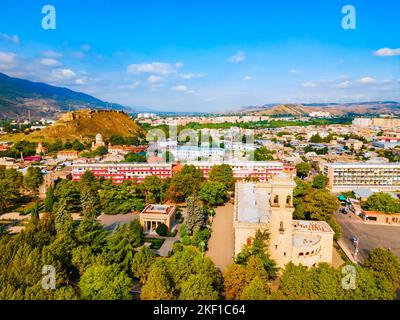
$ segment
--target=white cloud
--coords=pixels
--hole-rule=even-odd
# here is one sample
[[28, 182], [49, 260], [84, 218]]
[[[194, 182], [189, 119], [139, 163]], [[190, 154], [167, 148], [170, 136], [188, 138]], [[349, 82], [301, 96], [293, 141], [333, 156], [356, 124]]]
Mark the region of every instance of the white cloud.
[[305, 88], [314, 88], [318, 87], [318, 84], [314, 82], [310, 81], [311, 82], [302, 83], [301, 86]]
[[78, 51], [74, 51], [76, 52], [72, 52], [71, 55], [73, 58], [82, 59], [86, 57], [86, 54], [84, 52]]
[[63, 57], [63, 54], [52, 50], [46, 50], [48, 51], [44, 51], [40, 54], [42, 54], [42, 56], [50, 58], [58, 59]]
[[246, 60], [246, 56], [245, 52], [241, 51], [238, 51], [238, 53], [234, 55], [229, 58], [229, 61], [233, 63], [238, 63], [243, 61]]
[[400, 55], [400, 48], [393, 49], [389, 48], [382, 48], [374, 52], [374, 55], [377, 56], [381, 57], [398, 56]]
[[81, 50], [86, 51], [90, 51], [91, 49], [91, 45], [87, 44], [85, 44], [81, 46]]
[[194, 93], [194, 91], [193, 90], [189, 90], [187, 86], [183, 85], [178, 85], [173, 87], [172, 86], [171, 90], [174, 91], [186, 93]]
[[169, 63], [157, 62], [154, 62], [150, 63], [132, 64], [128, 66], [127, 72], [130, 73], [134, 74], [147, 73], [157, 74], [165, 76], [176, 73], [178, 68], [179, 69], [184, 65], [181, 63], [177, 63], [173, 65]]
[[365, 84], [367, 85], [372, 84], [376, 84], [377, 82], [378, 81], [374, 78], [370, 77], [364, 77], [360, 79], [357, 82], [361, 84]]
[[40, 63], [43, 65], [52, 67], [59, 66], [61, 64], [58, 60], [50, 58], [44, 58], [40, 60]]
[[18, 36], [16, 35], [0, 34], [0, 38], [6, 41], [8, 41], [14, 44], [18, 45], [20, 42], [20, 40]]
[[332, 86], [334, 88], [340, 89], [344, 89], [349, 88], [352, 84], [352, 82], [347, 80], [342, 82], [341, 82]]
[[163, 77], [154, 75], [150, 75], [152, 76], [149, 76], [147, 80], [148, 82], [153, 84], [156, 83], [160, 83], [164, 82], [165, 79]]
[[70, 69], [55, 69], [57, 70], [53, 70], [52, 74], [55, 78], [60, 79], [68, 80], [73, 78], [76, 76], [75, 72], [74, 72]]
[[85, 78], [80, 78], [75, 80], [75, 84], [79, 85], [83, 85], [87, 84], [87, 82]]
[[253, 77], [251, 76], [246, 76], [245, 75], [244, 80], [247, 81], [253, 80]]
[[204, 74], [199, 74], [190, 73], [186, 74], [181, 74], [180, 77], [185, 80], [190, 80], [196, 78], [200, 78], [204, 77]]
[[17, 55], [13, 53], [5, 52], [0, 52], [0, 68], [8, 70], [14, 68], [16, 65], [16, 59]]
[[291, 69], [290, 71], [289, 69], [289, 73], [293, 75], [300, 75], [301, 73], [301, 71], [295, 69]]

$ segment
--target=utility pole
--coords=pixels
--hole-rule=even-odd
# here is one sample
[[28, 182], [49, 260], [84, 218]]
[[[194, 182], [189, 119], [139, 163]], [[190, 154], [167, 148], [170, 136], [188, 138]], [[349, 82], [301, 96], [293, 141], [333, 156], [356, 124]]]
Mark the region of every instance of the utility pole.
[[359, 238], [356, 243], [354, 255], [355, 261], [357, 264], [357, 257], [359, 249], [359, 240], [360, 242]]

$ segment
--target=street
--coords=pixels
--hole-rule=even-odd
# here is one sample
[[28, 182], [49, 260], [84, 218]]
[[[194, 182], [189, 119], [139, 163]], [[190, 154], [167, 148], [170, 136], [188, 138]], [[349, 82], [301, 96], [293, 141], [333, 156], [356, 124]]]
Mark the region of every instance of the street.
[[357, 258], [358, 262], [363, 263], [369, 252], [377, 247], [386, 248], [390, 248], [393, 253], [399, 257], [400, 257], [400, 227], [380, 225], [374, 225], [365, 223], [358, 217], [352, 213], [344, 214], [337, 212], [336, 211], [335, 216], [342, 229], [342, 239], [352, 253], [354, 253], [356, 248], [350, 239], [354, 236], [358, 238], [359, 244], [359, 249]]

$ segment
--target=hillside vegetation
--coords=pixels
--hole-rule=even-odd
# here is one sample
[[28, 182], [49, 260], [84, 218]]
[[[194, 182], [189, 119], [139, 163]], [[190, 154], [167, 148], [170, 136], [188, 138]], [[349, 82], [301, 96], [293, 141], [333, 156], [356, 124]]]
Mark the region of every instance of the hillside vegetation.
[[68, 140], [72, 141], [76, 139], [82, 141], [89, 140], [93, 140], [96, 134], [100, 133], [104, 139], [108, 139], [113, 135], [118, 135], [126, 137], [130, 137], [137, 136], [144, 133], [143, 129], [128, 115], [120, 111], [108, 110], [80, 110], [78, 111], [70, 112], [65, 114], [53, 125], [44, 129], [32, 133], [25, 137], [29, 141], [50, 141], [60, 140], [64, 141]]

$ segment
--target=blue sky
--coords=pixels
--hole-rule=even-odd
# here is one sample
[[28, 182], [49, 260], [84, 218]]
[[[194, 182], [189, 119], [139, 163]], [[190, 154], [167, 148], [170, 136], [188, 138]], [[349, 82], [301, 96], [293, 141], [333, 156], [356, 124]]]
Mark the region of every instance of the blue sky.
[[[91, 94], [105, 100], [131, 106], [145, 106], [165, 111], [222, 111], [240, 106], [273, 103], [315, 102], [336, 101], [400, 100], [400, 2], [393, 0], [357, 0], [339, 1], [305, 0], [221, 1], [161, 0], [133, 1], [57, 0], [39, 1], [25, 0], [13, 1], [3, 0], [0, 15], [0, 72], [36, 81], [42, 81]], [[43, 30], [41, 8], [49, 3], [56, 8], [57, 30]], [[357, 30], [342, 29], [342, 7], [349, 4], [356, 8]]]

